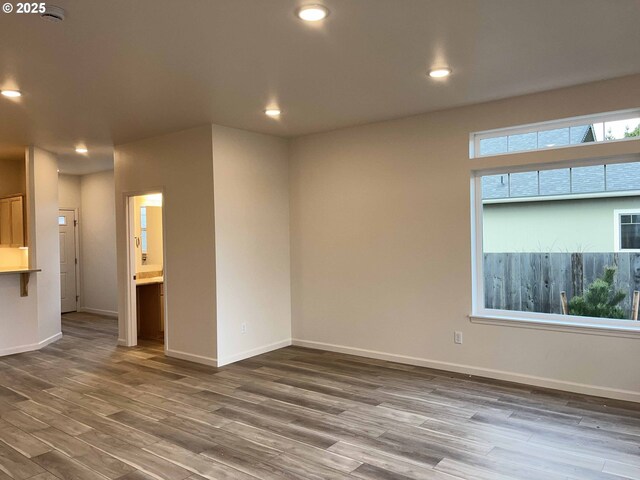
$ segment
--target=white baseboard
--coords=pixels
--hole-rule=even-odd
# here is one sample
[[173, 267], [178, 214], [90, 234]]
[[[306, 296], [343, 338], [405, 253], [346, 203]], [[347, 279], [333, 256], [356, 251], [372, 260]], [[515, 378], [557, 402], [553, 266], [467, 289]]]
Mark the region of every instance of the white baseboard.
[[535, 386], [589, 395], [636, 402], [640, 402], [640, 392], [572, 382], [505, 371], [414, 357], [352, 347], [298, 339], [293, 339], [292, 345], [383, 360], [453, 372]]
[[292, 345], [292, 339], [290, 338], [276, 342], [232, 355], [218, 360], [218, 366], [223, 366], [258, 355]]
[[30, 344], [13, 347], [2, 349], [0, 349], [0, 357], [3, 356], [10, 355], [32, 351], [38, 350], [62, 338], [62, 333], [60, 332], [37, 343]]
[[208, 357], [179, 351], [168, 349], [165, 351], [165, 355], [171, 357], [183, 360], [185, 360], [214, 367], [218, 367], [218, 362], [216, 358]]
[[105, 310], [83, 307], [78, 309], [78, 312], [89, 313], [93, 314], [100, 315], [112, 318], [118, 318], [118, 312], [116, 311]]

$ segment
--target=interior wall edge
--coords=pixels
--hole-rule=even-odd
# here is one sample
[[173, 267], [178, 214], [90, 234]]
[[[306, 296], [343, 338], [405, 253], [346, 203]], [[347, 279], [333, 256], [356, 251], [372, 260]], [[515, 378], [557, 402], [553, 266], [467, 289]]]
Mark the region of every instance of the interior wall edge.
[[218, 359], [217, 367], [226, 365], [269, 352], [292, 345], [292, 339], [288, 338], [283, 340], [259, 347], [232, 355], [225, 358]]
[[[203, 356], [199, 355], [171, 349], [166, 349], [165, 354], [166, 356], [188, 361], [205, 365], [215, 367], [219, 366], [217, 358]], [[118, 342], [124, 342], [123, 345], [127, 345], [125, 341], [119, 339]]]
[[499, 370], [462, 364], [408, 356], [353, 347], [293, 338], [292, 345], [297, 346], [340, 353], [422, 367], [458, 373], [467, 374], [473, 376], [517, 383], [522, 385], [539, 387], [595, 396], [640, 403], [640, 392], [595, 385], [584, 384], [545, 377], [541, 377], [503, 370]]

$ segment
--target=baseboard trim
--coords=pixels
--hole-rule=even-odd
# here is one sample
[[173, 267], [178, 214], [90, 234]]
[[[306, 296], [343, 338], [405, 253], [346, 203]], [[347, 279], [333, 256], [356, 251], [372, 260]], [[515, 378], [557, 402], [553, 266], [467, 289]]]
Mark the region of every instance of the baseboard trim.
[[292, 345], [292, 339], [288, 338], [283, 340], [242, 352], [232, 355], [222, 359], [218, 359], [218, 366], [223, 366], [258, 355], [282, 348]]
[[93, 314], [100, 315], [112, 318], [118, 318], [118, 312], [116, 311], [105, 310], [90, 308], [83, 307], [78, 309], [79, 312], [84, 313], [89, 313]]
[[615, 399], [636, 402], [640, 402], [640, 392], [605, 387], [572, 382], [505, 371], [478, 367], [467, 365], [388, 353], [346, 346], [299, 339], [293, 339], [292, 345], [377, 359], [459, 373], [528, 385]]
[[117, 343], [118, 346], [128, 347], [126, 339], [118, 338]]
[[214, 367], [218, 367], [218, 362], [216, 358], [208, 357], [179, 351], [170, 349], [165, 350], [165, 355], [171, 357], [192, 362], [206, 365]]
[[2, 349], [0, 349], [0, 357], [10, 355], [28, 352], [38, 350], [45, 347], [50, 344], [53, 343], [62, 338], [62, 333], [60, 332], [43, 340], [37, 343]]

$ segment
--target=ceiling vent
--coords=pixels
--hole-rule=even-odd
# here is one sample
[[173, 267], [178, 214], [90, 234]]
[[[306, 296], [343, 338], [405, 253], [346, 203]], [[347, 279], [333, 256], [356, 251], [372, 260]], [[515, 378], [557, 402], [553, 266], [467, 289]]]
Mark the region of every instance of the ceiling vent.
[[44, 20], [55, 23], [61, 23], [65, 18], [65, 11], [63, 8], [53, 5], [46, 5], [45, 10], [41, 15]]

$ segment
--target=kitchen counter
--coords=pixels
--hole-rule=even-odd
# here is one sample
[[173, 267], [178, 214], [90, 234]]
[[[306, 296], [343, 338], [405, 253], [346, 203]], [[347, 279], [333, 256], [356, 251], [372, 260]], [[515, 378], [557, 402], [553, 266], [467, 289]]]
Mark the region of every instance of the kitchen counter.
[[136, 279], [136, 286], [145, 285], [162, 283], [165, 281], [164, 280], [163, 276], [159, 276], [157, 277], [153, 277], [141, 279]]
[[0, 275], [20, 275], [20, 296], [24, 297], [28, 296], [28, 286], [31, 274], [34, 273], [41, 272], [41, 269], [33, 269], [17, 267], [5, 267], [0, 269]]
[[0, 275], [16, 274], [29, 273], [39, 272], [42, 270], [38, 269], [33, 269], [17, 267], [2, 267], [4, 268], [0, 268]]

